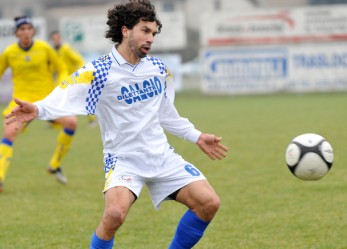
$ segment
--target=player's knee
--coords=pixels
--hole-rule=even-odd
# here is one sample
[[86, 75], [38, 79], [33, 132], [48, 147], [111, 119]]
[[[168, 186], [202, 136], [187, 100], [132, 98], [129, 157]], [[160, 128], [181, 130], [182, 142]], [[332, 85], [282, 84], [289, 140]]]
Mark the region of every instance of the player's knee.
[[211, 213], [215, 214], [218, 210], [221, 204], [221, 202], [219, 196], [215, 194], [216, 195], [213, 195], [207, 205], [209, 207], [207, 207], [210, 211]]
[[77, 118], [75, 117], [66, 117], [64, 123], [64, 128], [66, 128], [70, 130], [76, 130], [77, 126]]
[[117, 230], [125, 221], [126, 216], [126, 212], [123, 210], [118, 206], [112, 205], [114, 206], [110, 206], [105, 209], [104, 222], [106, 221], [107, 223], [108, 228], [111, 230]]
[[14, 131], [12, 131], [4, 133], [2, 138], [6, 139], [13, 142], [17, 136], [18, 133]]
[[13, 142], [16, 138], [20, 132], [22, 130], [20, 129], [16, 130], [15, 128], [8, 128], [4, 130], [3, 138], [7, 138], [6, 139], [11, 141]]
[[204, 203], [201, 207], [200, 212], [201, 212], [201, 216], [205, 218], [205, 220], [212, 220], [215, 215], [217, 212], [221, 204], [221, 202], [219, 196], [216, 194], [214, 194], [210, 196], [209, 197]]

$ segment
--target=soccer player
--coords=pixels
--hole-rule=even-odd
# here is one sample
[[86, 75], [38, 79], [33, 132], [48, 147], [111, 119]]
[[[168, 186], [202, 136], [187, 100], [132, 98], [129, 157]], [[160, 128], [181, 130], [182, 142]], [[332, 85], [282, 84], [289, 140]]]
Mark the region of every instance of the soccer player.
[[[19, 41], [10, 45], [6, 48], [0, 56], [0, 78], [6, 69], [10, 67], [12, 74], [13, 92], [11, 97], [23, 99], [29, 102], [34, 102], [42, 99], [50, 93], [55, 87], [52, 74], [49, 68], [49, 64], [53, 66], [59, 77], [67, 76], [67, 72], [65, 67], [61, 62], [56, 52], [48, 43], [40, 40], [34, 40], [35, 30], [31, 19], [25, 16], [15, 17], [15, 22], [16, 28], [15, 33]], [[63, 129], [59, 133], [57, 141], [57, 146], [49, 164], [48, 171], [55, 175], [56, 179], [63, 184], [67, 183], [67, 179], [64, 175], [60, 166], [62, 160], [69, 149], [77, 124], [77, 118], [72, 116], [54, 119], [53, 121], [62, 125]], [[3, 137], [0, 144], [0, 192], [3, 192], [3, 185], [5, 178], [13, 153], [13, 144], [20, 131], [14, 124], [4, 126]], [[7, 115], [17, 105], [13, 99], [2, 114]]]
[[108, 11], [106, 38], [110, 38], [115, 44], [110, 53], [91, 62], [64, 81], [46, 98], [33, 104], [16, 99], [18, 106], [7, 117], [7, 124], [18, 126], [35, 118], [48, 120], [68, 115], [80, 115], [95, 114], [99, 123], [104, 149], [105, 180], [104, 193], [105, 206], [102, 218], [92, 237], [90, 248], [112, 248], [114, 243], [114, 235], [124, 222], [130, 208], [136, 201], [144, 185], [148, 188], [155, 208], [159, 208], [161, 203], [166, 200], [174, 200], [185, 205], [188, 209], [179, 222], [176, 232], [169, 246], [170, 249], [192, 248], [200, 239], [219, 208], [220, 199], [201, 171], [178, 155], [169, 144], [163, 130], [194, 143], [212, 159], [221, 159], [226, 156], [228, 148], [221, 143], [222, 138], [211, 134], [203, 133], [195, 128], [189, 120], [180, 116], [173, 104], [174, 87], [169, 79], [165, 64], [159, 59], [148, 56], [155, 37], [161, 31], [162, 25], [157, 18], [154, 6], [148, 0], [131, 0], [116, 5]]
[[[84, 65], [84, 60], [81, 54], [80, 54], [72, 48], [69, 44], [65, 43], [62, 42], [62, 39], [60, 34], [59, 31], [54, 31], [50, 33], [50, 38], [53, 44], [53, 46], [62, 60], [66, 65], [68, 70], [68, 73], [71, 74], [73, 73]], [[89, 127], [92, 128], [96, 126], [96, 117], [93, 115], [88, 115], [88, 119]]]

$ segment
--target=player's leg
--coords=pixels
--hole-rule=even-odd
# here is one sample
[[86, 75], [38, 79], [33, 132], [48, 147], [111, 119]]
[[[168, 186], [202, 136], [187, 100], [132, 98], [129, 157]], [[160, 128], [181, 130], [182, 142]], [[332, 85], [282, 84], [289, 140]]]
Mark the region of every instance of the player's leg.
[[175, 198], [177, 201], [187, 206], [190, 209], [184, 214], [179, 223], [174, 237], [168, 249], [185, 249], [192, 248], [201, 238], [205, 230], [215, 215], [220, 205], [220, 199], [212, 187], [207, 180], [200, 180], [191, 183], [179, 190]]
[[104, 212], [101, 221], [92, 237], [90, 248], [95, 249], [99, 248], [110, 249], [113, 247], [114, 240], [114, 236], [117, 230], [124, 222], [128, 213], [129, 209], [136, 199], [134, 194], [128, 188], [121, 186], [109, 188], [105, 193], [105, 203]]
[[220, 205], [220, 200], [218, 196], [203, 174], [195, 166], [184, 160], [181, 156], [177, 154], [170, 148], [167, 152], [163, 164], [158, 167], [158, 171], [154, 171], [155, 176], [149, 182], [145, 182], [148, 188], [154, 204], [157, 209], [161, 202], [168, 199], [173, 199], [187, 206], [190, 209], [184, 214], [179, 223], [174, 237], [170, 245], [169, 249], [185, 249], [192, 248], [201, 238], [205, 230], [216, 213]]
[[56, 148], [54, 153], [50, 161], [50, 164], [48, 170], [50, 173], [54, 174], [58, 181], [64, 184], [68, 183], [67, 182], [67, 178], [63, 175], [61, 167], [61, 163], [64, 158], [69, 150], [70, 147], [72, 142], [73, 138], [77, 125], [77, 119], [75, 116], [65, 117], [53, 121], [56, 123], [62, 125], [63, 129], [60, 131], [58, 135]]
[[105, 249], [112, 248], [114, 236], [119, 227], [123, 224], [130, 208], [140, 194], [144, 184], [144, 179], [139, 173], [138, 169], [139, 165], [144, 165], [144, 160], [145, 156], [141, 157], [131, 157], [119, 158], [114, 155], [107, 153], [104, 159], [106, 176], [104, 190], [103, 189], [105, 202], [104, 212], [101, 221], [92, 237], [90, 249], [103, 248]]
[[14, 143], [16, 137], [19, 133], [21, 129], [18, 129], [18, 123], [13, 123], [9, 125], [4, 125], [4, 130], [3, 137], [0, 144], [0, 192], [4, 191], [3, 190], [3, 184], [8, 168], [9, 168], [13, 153], [13, 141]]
[[57, 123], [52, 120], [49, 120], [48, 122], [48, 126], [49, 128], [53, 128], [53, 129], [61, 131], [60, 130], [62, 129], [62, 125]]

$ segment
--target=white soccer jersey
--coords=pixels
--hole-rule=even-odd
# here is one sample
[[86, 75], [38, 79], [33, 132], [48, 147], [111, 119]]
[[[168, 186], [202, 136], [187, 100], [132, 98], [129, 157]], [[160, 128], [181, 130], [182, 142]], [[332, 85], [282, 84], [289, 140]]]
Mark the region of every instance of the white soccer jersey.
[[168, 146], [167, 139], [163, 129], [170, 133], [195, 143], [201, 134], [188, 119], [180, 117], [173, 104], [174, 92], [174, 87], [169, 80], [165, 64], [161, 60], [149, 56], [142, 58], [138, 64], [134, 65], [127, 63], [114, 47], [110, 53], [86, 65], [57, 86], [51, 94], [44, 99], [35, 103], [39, 110], [38, 119], [50, 120], [65, 116], [95, 114], [97, 118], [101, 133], [105, 156], [128, 156], [136, 152], [155, 154], [163, 154]]

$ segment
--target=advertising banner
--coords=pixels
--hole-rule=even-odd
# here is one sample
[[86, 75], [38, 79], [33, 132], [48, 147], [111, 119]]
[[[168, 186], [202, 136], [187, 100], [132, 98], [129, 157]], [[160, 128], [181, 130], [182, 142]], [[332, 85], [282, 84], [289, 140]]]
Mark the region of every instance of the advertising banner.
[[328, 6], [319, 6], [288, 9], [262, 9], [238, 12], [205, 13], [202, 19], [201, 32], [201, 44], [204, 46], [242, 45], [290, 43], [337, 41], [347, 40], [347, 5], [330, 5]]
[[256, 94], [278, 92], [306, 92], [347, 90], [347, 44], [301, 44], [289, 46], [268, 47], [264, 47], [214, 48], [207, 48], [202, 53], [202, 68], [203, 76], [202, 91], [207, 94]]
[[112, 47], [112, 43], [103, 36], [105, 35], [107, 16], [94, 16], [64, 17], [60, 19], [60, 28], [64, 41], [68, 43], [81, 53], [86, 52], [98, 52], [101, 54], [108, 53]]

